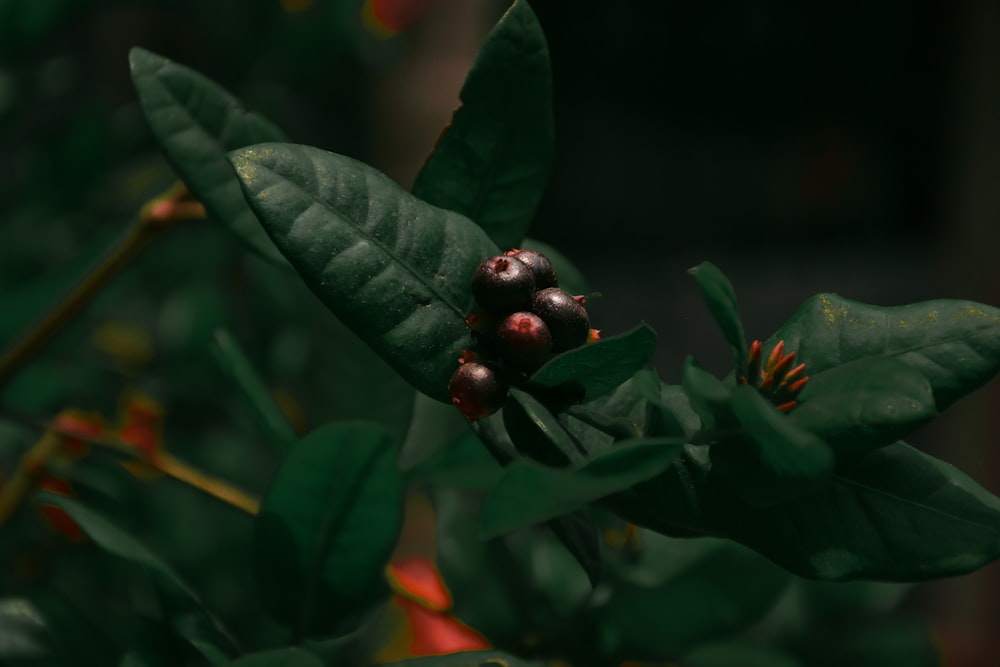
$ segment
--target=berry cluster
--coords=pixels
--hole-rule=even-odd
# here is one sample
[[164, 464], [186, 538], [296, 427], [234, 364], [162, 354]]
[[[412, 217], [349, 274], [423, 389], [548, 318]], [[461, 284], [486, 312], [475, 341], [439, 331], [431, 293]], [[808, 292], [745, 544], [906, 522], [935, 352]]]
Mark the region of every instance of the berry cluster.
[[476, 350], [464, 350], [460, 365], [448, 385], [453, 404], [471, 420], [476, 421], [497, 411], [506, 399], [509, 384], [519, 384], [554, 355], [597, 339], [598, 331], [591, 329], [584, 296], [572, 296], [559, 288], [557, 275], [549, 259], [534, 250], [512, 249], [501, 255], [485, 259], [473, 274], [471, 291], [480, 308], [466, 317]]

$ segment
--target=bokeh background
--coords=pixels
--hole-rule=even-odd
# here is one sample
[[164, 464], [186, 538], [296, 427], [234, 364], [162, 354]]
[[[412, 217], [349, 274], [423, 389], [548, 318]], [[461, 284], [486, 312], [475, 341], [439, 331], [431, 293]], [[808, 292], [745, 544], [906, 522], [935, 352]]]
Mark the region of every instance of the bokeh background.
[[[623, 0], [619, 2], [533, 0], [552, 53], [557, 144], [554, 171], [531, 234], [562, 249], [583, 268], [600, 297], [591, 298], [594, 321], [607, 332], [621, 331], [644, 319], [660, 333], [659, 372], [674, 379], [688, 353], [719, 374], [725, 374], [728, 352], [684, 270], [707, 258], [721, 267], [737, 288], [749, 337], [767, 338], [809, 295], [825, 290], [884, 306], [946, 296], [1000, 303], [1000, 4], [969, 0], [860, 2]], [[173, 180], [146, 127], [128, 76], [127, 51], [136, 44], [202, 71], [283, 128], [292, 140], [340, 152], [373, 164], [408, 187], [458, 100], [458, 89], [488, 31], [507, 6], [503, 0], [89, 0], [0, 0], [0, 293], [14, 293], [39, 278], [77, 272], [144, 202]], [[4, 406], [42, 415], [71, 401], [99, 409], [88, 371], [111, 369], [120, 340], [139, 341], [146, 385], [156, 386], [156, 355], [199, 346], [219, 322], [239, 327], [241, 315], [229, 313], [232, 298], [259, 298], [233, 275], [243, 255], [224, 234], [194, 228], [149, 254], [44, 354], [37, 369], [2, 395]], [[995, 665], [1000, 646], [1000, 570], [995, 564], [967, 577], [920, 586], [909, 601], [932, 621], [949, 667]], [[999, 384], [995, 381], [913, 438], [914, 443], [968, 471], [986, 487], [1000, 494]], [[306, 415], [324, 415], [342, 387], [295, 387], [294, 374], [318, 353], [302, 351], [309, 334], [293, 327], [274, 342], [265, 330], [248, 333], [252, 349], [273, 359], [272, 372], [286, 375], [290, 401]], [[195, 368], [169, 367], [171, 386], [186, 386], [170, 409], [200, 423], [213, 418], [204, 401], [214, 388]], [[250, 486], [262, 483], [262, 467], [240, 457], [239, 438], [221, 428], [210, 434], [218, 466], [236, 466]], [[34, 313], [36, 300], [0, 305], [0, 336], [6, 342]], [[206, 277], [225, 287], [206, 290]]]

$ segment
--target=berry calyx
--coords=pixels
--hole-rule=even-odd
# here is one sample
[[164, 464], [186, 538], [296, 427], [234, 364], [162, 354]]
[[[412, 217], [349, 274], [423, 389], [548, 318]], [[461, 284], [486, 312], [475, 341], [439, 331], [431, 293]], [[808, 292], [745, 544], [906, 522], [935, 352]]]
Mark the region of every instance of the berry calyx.
[[558, 286], [558, 276], [550, 260], [542, 254], [534, 250], [516, 248], [506, 251], [505, 256], [512, 257], [520, 261], [526, 265], [531, 269], [535, 282], [535, 289], [540, 290], [545, 288]]
[[474, 422], [495, 413], [502, 405], [508, 394], [508, 385], [497, 369], [491, 365], [469, 361], [460, 365], [453, 375], [449, 383], [449, 391], [452, 402], [464, 415]]
[[498, 313], [506, 313], [529, 308], [535, 288], [534, 278], [531, 270], [527, 265], [515, 258], [501, 255], [486, 259], [478, 267], [472, 277], [471, 290], [474, 297], [482, 308]]
[[515, 369], [527, 372], [535, 370], [547, 360], [553, 350], [553, 340], [548, 327], [540, 317], [530, 312], [516, 312], [504, 319], [498, 330], [501, 354], [505, 363]]
[[585, 343], [590, 332], [590, 323], [589, 316], [584, 306], [574, 297], [558, 288], [546, 288], [537, 292], [534, 296], [531, 310], [545, 322], [552, 336], [552, 351], [556, 353], [575, 348]]

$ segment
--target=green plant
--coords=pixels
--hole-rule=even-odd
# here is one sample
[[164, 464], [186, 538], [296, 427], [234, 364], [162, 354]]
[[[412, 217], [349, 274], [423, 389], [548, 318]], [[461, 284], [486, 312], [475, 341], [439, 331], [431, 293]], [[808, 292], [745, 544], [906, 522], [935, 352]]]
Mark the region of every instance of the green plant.
[[[673, 660], [685, 665], [933, 664], [933, 649], [919, 622], [890, 613], [903, 589], [873, 582], [914, 582], [970, 572], [1000, 557], [1000, 501], [961, 471], [907, 445], [902, 439], [1000, 370], [1000, 310], [968, 301], [940, 300], [885, 309], [826, 294], [811, 298], [769, 340], [747, 344], [732, 284], [709, 262], [692, 269], [694, 280], [732, 350], [733, 372], [720, 381], [689, 358], [676, 385], [664, 382], [650, 366], [657, 335], [647, 325], [581, 345], [589, 320], [547, 363], [510, 386], [501, 410], [452, 408], [456, 378], [484, 367], [464, 359], [474, 340], [467, 315], [477, 306], [501, 311], [529, 304], [491, 300], [475, 281], [484, 260], [522, 265], [501, 250], [541, 247], [525, 236], [547, 178], [552, 138], [548, 56], [543, 35], [528, 4], [519, 0], [492, 33], [462, 91], [462, 103], [409, 193], [366, 164], [314, 147], [284, 143], [282, 132], [194, 71], [138, 48], [130, 56], [132, 75], [147, 120], [182, 183], [151, 202], [104, 262], [0, 360], [0, 383], [27, 372], [41, 347], [149, 240], [184, 220], [208, 217], [225, 225], [255, 256], [246, 272], [266, 300], [308, 303], [302, 283], [377, 355], [355, 345], [343, 329], [302, 306], [301, 329], [333, 327], [334, 335], [318, 344], [340, 367], [338, 405], [323, 414], [329, 422], [298, 435], [256, 369], [266, 355], [244, 351], [269, 335], [268, 318], [242, 314], [265, 333], [227, 321], [181, 336], [175, 358], [195, 366], [211, 355], [243, 398], [233, 413], [256, 424], [256, 443], [273, 461], [265, 480], [245, 478], [238, 485], [182, 461], [164, 445], [163, 415], [156, 400], [126, 399], [114, 425], [91, 413], [60, 412], [54, 419], [10, 418], [2, 437], [19, 460], [0, 491], [0, 521], [15, 548], [37, 541], [38, 525], [26, 500], [63, 512], [63, 528], [75, 526], [102, 550], [68, 547], [54, 585], [23, 585], [0, 606], [6, 660], [32, 664], [333, 664], [370, 664], [388, 642], [387, 609], [392, 598], [385, 572], [402, 525], [404, 490], [424, 489], [435, 501], [439, 566], [454, 598], [421, 607], [455, 615], [501, 650], [410, 660], [408, 664], [461, 665], [563, 659], [575, 665], [607, 665], [633, 660]], [[148, 491], [139, 480], [166, 475], [242, 511], [227, 520], [218, 563], [207, 552], [184, 554], [206, 588], [241, 569], [254, 588], [228, 610], [243, 630], [233, 633], [164, 554], [171, 548], [143, 516], [126, 511]], [[544, 248], [569, 293], [588, 290], [565, 279], [581, 274], [559, 251]], [[176, 394], [218, 412], [214, 392], [201, 395], [165, 369]], [[95, 582], [125, 561], [128, 575], [101, 588]], [[216, 299], [197, 291], [186, 297], [217, 314]], [[248, 453], [237, 433], [238, 458]], [[51, 476], [73, 484], [44, 484]]]

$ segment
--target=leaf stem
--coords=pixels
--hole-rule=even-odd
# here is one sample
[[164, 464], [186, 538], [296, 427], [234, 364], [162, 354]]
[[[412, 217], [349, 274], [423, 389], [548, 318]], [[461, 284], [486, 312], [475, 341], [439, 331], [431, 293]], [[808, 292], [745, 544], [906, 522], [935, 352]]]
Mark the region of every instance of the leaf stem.
[[153, 467], [167, 475], [251, 515], [256, 515], [259, 511], [261, 501], [238, 489], [223, 480], [208, 475], [202, 472], [167, 453], [159, 453], [150, 463]]
[[124, 453], [132, 460], [146, 465], [170, 477], [251, 515], [257, 515], [262, 501], [223, 480], [206, 474], [166, 452], [160, 451], [151, 456], [115, 435], [86, 438], [61, 428], [55, 422], [41, 426], [45, 431], [37, 443], [24, 454], [10, 479], [5, 482], [0, 476], [0, 527], [6, 522], [24, 499], [48, 473], [50, 462], [64, 450], [65, 440], [68, 436], [82, 442], [107, 448], [119, 454]]
[[138, 218], [80, 282], [34, 325], [8, 350], [0, 358], [0, 388], [24, 365], [31, 359], [51, 337], [65, 326], [123, 268], [151, 241], [176, 223], [185, 220], [206, 218], [205, 209], [201, 203], [190, 199], [190, 194], [182, 184], [176, 184], [143, 207]]

